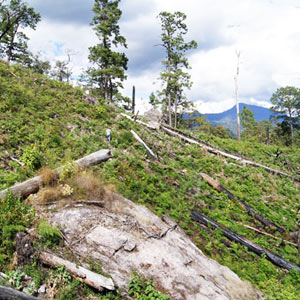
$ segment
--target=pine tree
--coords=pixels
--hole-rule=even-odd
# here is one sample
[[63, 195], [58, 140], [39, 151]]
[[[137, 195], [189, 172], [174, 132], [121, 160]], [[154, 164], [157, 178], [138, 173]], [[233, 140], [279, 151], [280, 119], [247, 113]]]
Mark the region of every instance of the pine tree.
[[2, 1], [0, 5], [0, 52], [3, 56], [7, 58], [8, 64], [11, 61], [15, 61], [22, 62], [28, 58], [28, 48], [27, 44], [28, 38], [24, 33], [19, 30], [22, 28], [28, 28], [35, 29], [37, 24], [40, 20], [40, 14], [35, 12], [33, 8], [29, 8], [22, 0], [12, 0], [6, 5], [6, 1]]
[[93, 27], [100, 42], [95, 46], [89, 48], [90, 52], [89, 59], [95, 66], [90, 68], [88, 71], [92, 83], [97, 85], [100, 90], [100, 94], [107, 100], [108, 99], [112, 100], [113, 95], [117, 93], [119, 87], [122, 87], [122, 81], [126, 80], [125, 71], [127, 68], [127, 62], [128, 60], [125, 54], [113, 51], [111, 48], [121, 46], [127, 48], [126, 40], [120, 33], [120, 29], [118, 22], [122, 13], [118, 7], [120, 0], [95, 0], [93, 11], [95, 15], [91, 24]]
[[162, 62], [166, 69], [160, 74], [160, 78], [165, 86], [162, 92], [167, 101], [167, 105], [169, 125], [172, 125], [172, 108], [174, 105], [175, 125], [177, 128], [177, 114], [178, 106], [184, 106], [188, 104], [183, 93], [185, 88], [190, 88], [192, 84], [190, 80], [190, 75], [186, 72], [190, 67], [187, 59], [185, 56], [186, 51], [197, 48], [197, 44], [195, 41], [185, 42], [184, 40], [184, 36], [188, 31], [186, 24], [184, 22], [186, 19], [186, 15], [181, 12], [175, 12], [174, 14], [167, 12], [161, 12], [158, 16], [161, 22], [162, 30], [161, 38], [162, 42], [161, 46], [165, 47], [166, 55], [166, 59]]

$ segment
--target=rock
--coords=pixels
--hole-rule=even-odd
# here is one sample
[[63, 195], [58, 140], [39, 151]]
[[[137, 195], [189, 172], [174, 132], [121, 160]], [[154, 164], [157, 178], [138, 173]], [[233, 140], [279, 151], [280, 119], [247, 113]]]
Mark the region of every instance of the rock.
[[89, 95], [84, 95], [83, 97], [83, 101], [90, 104], [95, 105], [99, 105], [99, 101], [95, 98]]
[[263, 299], [260, 293], [248, 283], [243, 281], [229, 269], [206, 257], [192, 242], [179, 226], [169, 216], [164, 216], [164, 222], [144, 207], [137, 205], [115, 193], [112, 200], [106, 202], [104, 208], [82, 207], [71, 207], [52, 212], [49, 216], [49, 222], [64, 228], [67, 239], [72, 243], [72, 247], [83, 256], [88, 256], [101, 263], [103, 272], [109, 274], [122, 292], [126, 291], [133, 270], [137, 270], [141, 274], [148, 279], [152, 278], [155, 286], [175, 300], [183, 299], [196, 300], [254, 300]]
[[160, 122], [162, 118], [162, 113], [157, 109], [153, 108], [148, 111], [143, 114], [145, 115], [143, 115], [146, 120], [160, 123]]
[[42, 284], [38, 290], [38, 293], [41, 294], [45, 294], [46, 292], [46, 286], [44, 283], [43, 286]]
[[17, 262], [18, 264], [22, 264], [30, 262], [29, 261], [31, 256], [34, 252], [33, 244], [29, 235], [23, 232], [18, 232], [15, 239], [16, 241]]

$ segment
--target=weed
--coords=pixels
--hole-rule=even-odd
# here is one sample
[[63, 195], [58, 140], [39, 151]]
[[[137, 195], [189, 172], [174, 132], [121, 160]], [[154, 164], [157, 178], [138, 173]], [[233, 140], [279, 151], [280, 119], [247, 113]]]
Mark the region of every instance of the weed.
[[55, 227], [48, 224], [46, 220], [42, 219], [41, 218], [38, 228], [38, 232], [43, 238], [46, 243], [47, 246], [54, 245], [58, 245], [62, 237], [60, 231]]

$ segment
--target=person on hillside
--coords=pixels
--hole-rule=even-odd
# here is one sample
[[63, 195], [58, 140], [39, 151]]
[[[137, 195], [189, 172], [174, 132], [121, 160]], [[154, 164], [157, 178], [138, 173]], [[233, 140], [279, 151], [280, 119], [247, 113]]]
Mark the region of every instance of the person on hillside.
[[106, 129], [105, 134], [107, 138], [109, 143], [111, 142], [111, 130], [110, 129]]

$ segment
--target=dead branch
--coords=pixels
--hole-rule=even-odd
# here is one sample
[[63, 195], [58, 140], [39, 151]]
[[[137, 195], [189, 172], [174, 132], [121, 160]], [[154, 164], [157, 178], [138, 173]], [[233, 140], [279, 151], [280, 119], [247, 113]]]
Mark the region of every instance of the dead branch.
[[192, 211], [191, 217], [194, 221], [199, 222], [213, 229], [217, 228], [221, 230], [224, 236], [233, 241], [247, 247], [251, 251], [259, 255], [265, 255], [267, 259], [275, 265], [289, 270], [296, 269], [300, 274], [300, 268], [297, 266], [287, 261], [283, 258], [275, 254], [270, 251], [263, 248], [253, 242], [242, 236], [233, 232], [224, 226], [214, 221], [203, 214], [197, 211]]
[[243, 226], [244, 226], [244, 227], [249, 229], [266, 236], [270, 237], [274, 239], [279, 240], [283, 242], [297, 247], [298, 245], [294, 243], [277, 237], [273, 235], [266, 232], [260, 230], [251, 226], [241, 223], [238, 223]]
[[[139, 120], [136, 120], [136, 122], [142, 125], [147, 127], [152, 130], [157, 130], [157, 128], [156, 127], [146, 123]], [[121, 117], [122, 116], [134, 122], [135, 120], [129, 116], [123, 113], [121, 113]]]

